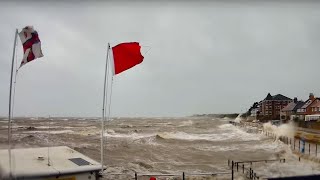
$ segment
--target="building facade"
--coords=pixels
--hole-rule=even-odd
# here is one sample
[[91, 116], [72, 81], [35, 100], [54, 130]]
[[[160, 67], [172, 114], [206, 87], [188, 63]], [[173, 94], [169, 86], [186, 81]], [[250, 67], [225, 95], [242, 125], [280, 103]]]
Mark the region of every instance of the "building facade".
[[292, 120], [296, 117], [297, 109], [301, 108], [304, 104], [304, 102], [302, 101], [298, 101], [297, 98], [294, 98], [294, 100], [282, 109], [281, 110], [281, 114], [280, 119], [285, 121]]
[[315, 100], [310, 104], [311, 114], [310, 112], [311, 115], [320, 114], [320, 98], [315, 98]]
[[312, 108], [311, 105], [316, 103], [314, 103], [315, 100], [319, 100], [319, 98], [316, 98], [313, 93], [310, 93], [309, 98], [309, 99], [304, 102], [304, 105], [297, 110], [297, 115], [298, 115], [300, 120], [304, 120], [306, 115], [310, 115], [314, 112], [312, 112]]
[[292, 99], [289, 98], [283, 95], [279, 94], [272, 96], [269, 92], [265, 99], [259, 102], [260, 114], [260, 116], [263, 116], [263, 119], [266, 120], [280, 119], [280, 113], [281, 109], [282, 109], [290, 103], [292, 102]]

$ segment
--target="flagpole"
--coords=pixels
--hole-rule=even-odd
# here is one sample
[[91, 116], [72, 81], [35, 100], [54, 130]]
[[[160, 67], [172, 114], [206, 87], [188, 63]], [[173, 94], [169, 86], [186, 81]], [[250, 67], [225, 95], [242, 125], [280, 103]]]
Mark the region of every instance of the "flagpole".
[[10, 85], [9, 98], [9, 106], [8, 123], [8, 143], [9, 159], [10, 173], [10, 177], [12, 176], [12, 172], [11, 157], [11, 113], [12, 115], [11, 111], [12, 105], [11, 106], [12, 100], [12, 88], [13, 72], [15, 56], [16, 44], [17, 37], [18, 33], [18, 29], [16, 29], [15, 34], [13, 50], [12, 60], [11, 69]]
[[106, 59], [105, 72], [104, 82], [103, 99], [102, 117], [101, 122], [101, 173], [103, 173], [104, 167], [104, 135], [104, 123], [105, 119], [106, 103], [106, 87], [108, 84], [107, 85], [108, 65], [108, 59], [110, 47], [110, 45], [108, 42], [108, 46]]

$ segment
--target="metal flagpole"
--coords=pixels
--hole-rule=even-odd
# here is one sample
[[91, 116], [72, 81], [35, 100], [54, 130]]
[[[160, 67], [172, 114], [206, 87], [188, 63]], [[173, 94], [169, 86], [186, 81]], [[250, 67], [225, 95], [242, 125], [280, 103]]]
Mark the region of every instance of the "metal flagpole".
[[107, 89], [109, 88], [106, 88], [108, 84], [107, 82], [108, 68], [108, 59], [110, 47], [110, 45], [108, 42], [108, 46], [106, 59], [105, 72], [104, 82], [103, 99], [102, 117], [101, 122], [101, 173], [103, 172], [104, 168], [104, 159], [103, 161], [104, 155], [104, 123], [105, 119], [106, 103], [106, 97]]
[[9, 159], [10, 173], [10, 177], [12, 176], [12, 172], [11, 155], [11, 113], [12, 115], [11, 111], [12, 105], [11, 106], [12, 94], [12, 89], [13, 71], [15, 57], [16, 43], [18, 33], [18, 29], [16, 29], [15, 34], [14, 43], [12, 59], [11, 70], [10, 84], [9, 99], [9, 106], [8, 123], [8, 145]]
[[49, 115], [48, 122], [48, 132], [47, 143], [48, 149], [47, 149], [48, 163], [48, 164], [46, 165], [51, 166], [50, 161], [50, 156], [49, 152], [50, 154], [49, 149], [49, 145], [50, 147], [49, 143], [50, 129], [50, 117]]

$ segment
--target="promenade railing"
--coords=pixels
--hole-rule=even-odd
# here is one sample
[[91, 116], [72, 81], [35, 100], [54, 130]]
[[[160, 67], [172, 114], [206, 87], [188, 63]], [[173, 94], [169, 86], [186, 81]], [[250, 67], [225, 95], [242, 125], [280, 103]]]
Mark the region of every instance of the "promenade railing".
[[[147, 178], [148, 179], [152, 177], [158, 178], [161, 177], [176, 177], [182, 179], [180, 180], [185, 180], [188, 178], [186, 177], [195, 176], [199, 177], [202, 176], [214, 176], [225, 175], [229, 175], [229, 177], [232, 173], [229, 171], [225, 171], [221, 172], [217, 172], [201, 173], [192, 173], [184, 172], [180, 173], [164, 174], [146, 173], [139, 172], [135, 172], [133, 178], [131, 179], [137, 180], [141, 179], [139, 178], [145, 179]], [[113, 176], [122, 175], [127, 175], [132, 176], [132, 174], [120, 173], [107, 173], [109, 174], [104, 174], [104, 176], [109, 175]], [[234, 180], [233, 179], [232, 176], [230, 179]]]
[[[252, 167], [253, 164], [256, 163], [260, 163], [277, 162], [284, 163], [287, 161], [283, 158], [281, 159], [271, 159], [257, 160], [239, 161], [228, 160], [228, 164], [229, 168], [231, 166], [232, 173], [232, 177], [234, 177], [234, 174], [235, 172], [245, 174], [248, 179], [254, 179], [252, 180], [261, 179], [263, 178], [256, 173], [255, 173]], [[245, 166], [249, 164], [250, 165], [249, 167]]]

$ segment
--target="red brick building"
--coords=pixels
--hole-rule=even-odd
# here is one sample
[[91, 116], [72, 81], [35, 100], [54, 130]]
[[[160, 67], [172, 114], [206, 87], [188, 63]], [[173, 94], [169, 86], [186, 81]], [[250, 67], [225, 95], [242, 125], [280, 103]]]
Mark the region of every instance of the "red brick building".
[[315, 99], [311, 105], [310, 104], [311, 113], [312, 115], [316, 114], [320, 114], [320, 98], [315, 98]]
[[280, 113], [281, 109], [288, 105], [293, 100], [283, 95], [279, 94], [273, 96], [272, 97], [270, 93], [268, 93], [267, 97], [263, 100], [259, 102], [260, 112], [260, 117], [261, 115], [264, 120], [267, 120], [280, 119]]
[[[318, 100], [320, 100], [320, 99], [315, 97], [313, 93], [310, 93], [309, 98], [310, 99], [306, 100], [303, 106], [297, 110], [297, 114], [301, 120], [304, 120], [306, 115], [309, 115], [313, 114], [312, 109], [312, 104], [315, 105]], [[316, 111], [314, 114], [317, 114]], [[313, 105], [313, 107], [314, 110], [314, 106]]]

